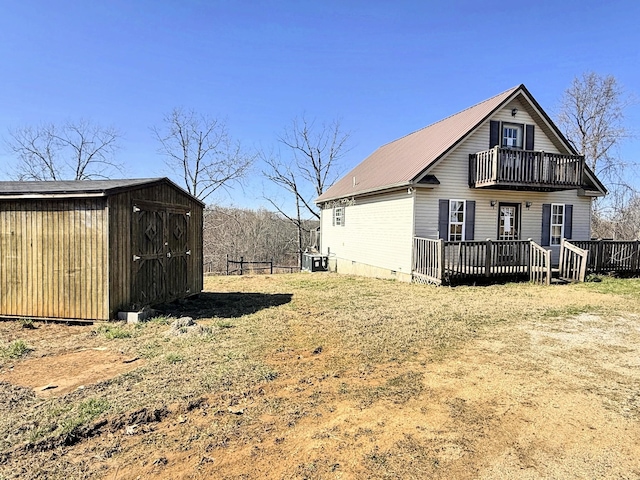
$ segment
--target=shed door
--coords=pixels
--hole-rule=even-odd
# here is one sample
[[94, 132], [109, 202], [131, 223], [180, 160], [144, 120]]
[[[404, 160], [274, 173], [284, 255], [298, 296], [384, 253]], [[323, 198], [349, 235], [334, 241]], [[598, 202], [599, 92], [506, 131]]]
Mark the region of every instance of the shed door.
[[188, 252], [189, 212], [185, 207], [144, 201], [134, 201], [132, 223], [132, 289], [131, 296], [133, 304], [138, 307], [174, 300], [185, 296], [188, 292]]
[[188, 234], [189, 216], [188, 212], [172, 211], [168, 211], [167, 216], [168, 229], [167, 236], [167, 281], [166, 285], [168, 298], [173, 299], [182, 297], [188, 293], [188, 255], [190, 255], [188, 248]]

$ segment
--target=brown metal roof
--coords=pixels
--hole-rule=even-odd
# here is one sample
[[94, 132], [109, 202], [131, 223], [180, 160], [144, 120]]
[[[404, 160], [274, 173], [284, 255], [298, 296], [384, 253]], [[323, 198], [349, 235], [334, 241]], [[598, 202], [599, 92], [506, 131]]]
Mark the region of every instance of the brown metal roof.
[[464, 139], [467, 135], [516, 94], [525, 85], [521, 85], [510, 89], [480, 103], [383, 146], [378, 149], [316, 199], [316, 203], [408, 185], [429, 167]]

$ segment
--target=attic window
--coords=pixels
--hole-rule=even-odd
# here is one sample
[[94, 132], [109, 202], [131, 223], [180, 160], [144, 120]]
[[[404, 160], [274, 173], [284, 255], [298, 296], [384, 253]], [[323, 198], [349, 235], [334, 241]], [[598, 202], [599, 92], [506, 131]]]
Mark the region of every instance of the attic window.
[[511, 148], [522, 149], [523, 143], [523, 129], [522, 125], [517, 124], [503, 123], [502, 128], [502, 147], [507, 148]]

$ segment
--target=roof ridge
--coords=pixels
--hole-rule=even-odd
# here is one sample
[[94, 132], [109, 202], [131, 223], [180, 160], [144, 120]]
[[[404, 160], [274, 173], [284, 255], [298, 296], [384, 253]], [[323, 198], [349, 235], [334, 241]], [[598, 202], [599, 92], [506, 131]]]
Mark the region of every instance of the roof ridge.
[[506, 94], [511, 93], [524, 86], [525, 85], [521, 84], [520, 85], [513, 87], [484, 100], [477, 103], [464, 109], [432, 123], [426, 126], [420, 128], [414, 131], [386, 143], [377, 148], [379, 149], [403, 139], [421, 131], [443, 122], [451, 118], [461, 114], [476, 107], [493, 100], [498, 97]]

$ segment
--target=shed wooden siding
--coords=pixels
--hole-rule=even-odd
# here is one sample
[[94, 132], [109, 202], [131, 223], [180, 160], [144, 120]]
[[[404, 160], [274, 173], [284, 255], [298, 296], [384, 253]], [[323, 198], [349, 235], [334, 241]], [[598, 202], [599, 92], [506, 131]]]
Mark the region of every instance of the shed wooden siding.
[[408, 194], [406, 189], [400, 192], [356, 198], [355, 205], [345, 206], [345, 226], [332, 226], [332, 208], [327, 207], [322, 210], [321, 228], [322, 234], [322, 250], [325, 254], [329, 250], [335, 257], [408, 274], [411, 272], [411, 256], [413, 225], [413, 196]]
[[[573, 216], [573, 239], [590, 239], [591, 197], [579, 196], [577, 190], [546, 192], [487, 189], [471, 189], [468, 185], [468, 157], [470, 153], [489, 149], [489, 119], [479, 129], [459, 145], [444, 159], [429, 172], [438, 178], [441, 184], [432, 189], [419, 188], [416, 195], [415, 228], [416, 236], [438, 239], [438, 199], [476, 200], [475, 240], [497, 239], [498, 205], [493, 209], [490, 205], [491, 201], [521, 204], [521, 222], [520, 239], [530, 238], [539, 243], [541, 239], [542, 203], [561, 203], [574, 205]], [[491, 120], [529, 124], [534, 124], [533, 120], [518, 101], [513, 101], [494, 115]], [[538, 126], [535, 128], [535, 150], [542, 150], [554, 153], [561, 153]], [[512, 108], [518, 108], [516, 119], [511, 115]], [[553, 246], [554, 260], [557, 260], [558, 248]], [[524, 204], [528, 201], [533, 203], [528, 211]]]
[[0, 250], [2, 254], [0, 261], [0, 311], [1, 315], [53, 318], [108, 319], [107, 296], [107, 223], [104, 198], [48, 200], [4, 200], [0, 202]]
[[189, 275], [187, 280], [190, 293], [198, 293], [202, 291], [203, 285], [203, 240], [202, 236], [203, 216], [203, 210], [202, 205], [169, 183], [163, 183], [124, 191], [109, 197], [108, 208], [109, 212], [110, 272], [110, 295], [109, 306], [111, 315], [120, 310], [132, 308], [131, 302], [134, 295], [133, 289], [133, 252], [132, 248], [133, 224], [133, 207], [136, 200], [160, 203], [168, 206], [172, 205], [183, 206], [191, 212], [188, 238], [191, 255], [187, 258]]

